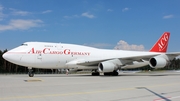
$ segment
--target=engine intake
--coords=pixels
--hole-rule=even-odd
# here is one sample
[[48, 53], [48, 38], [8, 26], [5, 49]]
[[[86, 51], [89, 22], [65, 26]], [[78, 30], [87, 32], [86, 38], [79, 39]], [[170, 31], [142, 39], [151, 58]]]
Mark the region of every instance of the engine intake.
[[166, 59], [162, 57], [154, 57], [150, 59], [149, 62], [150, 67], [155, 68], [164, 68], [167, 64], [168, 63]]
[[99, 63], [98, 68], [99, 72], [112, 72], [118, 68], [115, 64], [109, 61], [107, 61]]

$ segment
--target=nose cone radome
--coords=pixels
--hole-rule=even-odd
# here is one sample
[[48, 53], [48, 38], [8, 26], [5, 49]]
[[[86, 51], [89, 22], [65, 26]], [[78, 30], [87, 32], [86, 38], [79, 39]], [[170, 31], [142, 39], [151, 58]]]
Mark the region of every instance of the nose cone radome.
[[6, 53], [4, 53], [2, 57], [6, 60], [8, 60], [8, 54]]
[[12, 63], [17, 63], [20, 59], [21, 56], [18, 54], [14, 54], [10, 52], [11, 53], [7, 52], [5, 53], [4, 53], [2, 57], [6, 60]]

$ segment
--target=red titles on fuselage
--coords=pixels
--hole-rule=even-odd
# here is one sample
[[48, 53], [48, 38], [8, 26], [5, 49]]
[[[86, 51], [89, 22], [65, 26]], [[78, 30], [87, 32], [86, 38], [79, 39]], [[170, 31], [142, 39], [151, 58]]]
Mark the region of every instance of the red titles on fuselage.
[[49, 48], [45, 48], [41, 50], [36, 50], [33, 48], [27, 53], [30, 54], [54, 54], [67, 55], [84, 55], [89, 56], [90, 54], [90, 52], [86, 52], [76, 51], [72, 51], [69, 49], [65, 49], [60, 51], [58, 50], [52, 50]]

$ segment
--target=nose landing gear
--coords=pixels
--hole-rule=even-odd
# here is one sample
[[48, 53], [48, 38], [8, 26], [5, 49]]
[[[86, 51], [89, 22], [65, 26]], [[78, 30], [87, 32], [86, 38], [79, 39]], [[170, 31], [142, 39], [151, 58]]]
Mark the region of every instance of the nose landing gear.
[[34, 72], [32, 68], [28, 68], [29, 70], [28, 75], [30, 76], [28, 77], [33, 77], [34, 76]]

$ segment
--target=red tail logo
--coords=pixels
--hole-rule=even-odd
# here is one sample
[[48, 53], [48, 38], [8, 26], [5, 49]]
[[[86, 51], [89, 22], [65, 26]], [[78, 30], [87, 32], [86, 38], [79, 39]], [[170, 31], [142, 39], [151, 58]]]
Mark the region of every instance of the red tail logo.
[[160, 38], [151, 49], [150, 52], [166, 52], [167, 51], [168, 43], [170, 36], [170, 32], [164, 32], [164, 33]]

